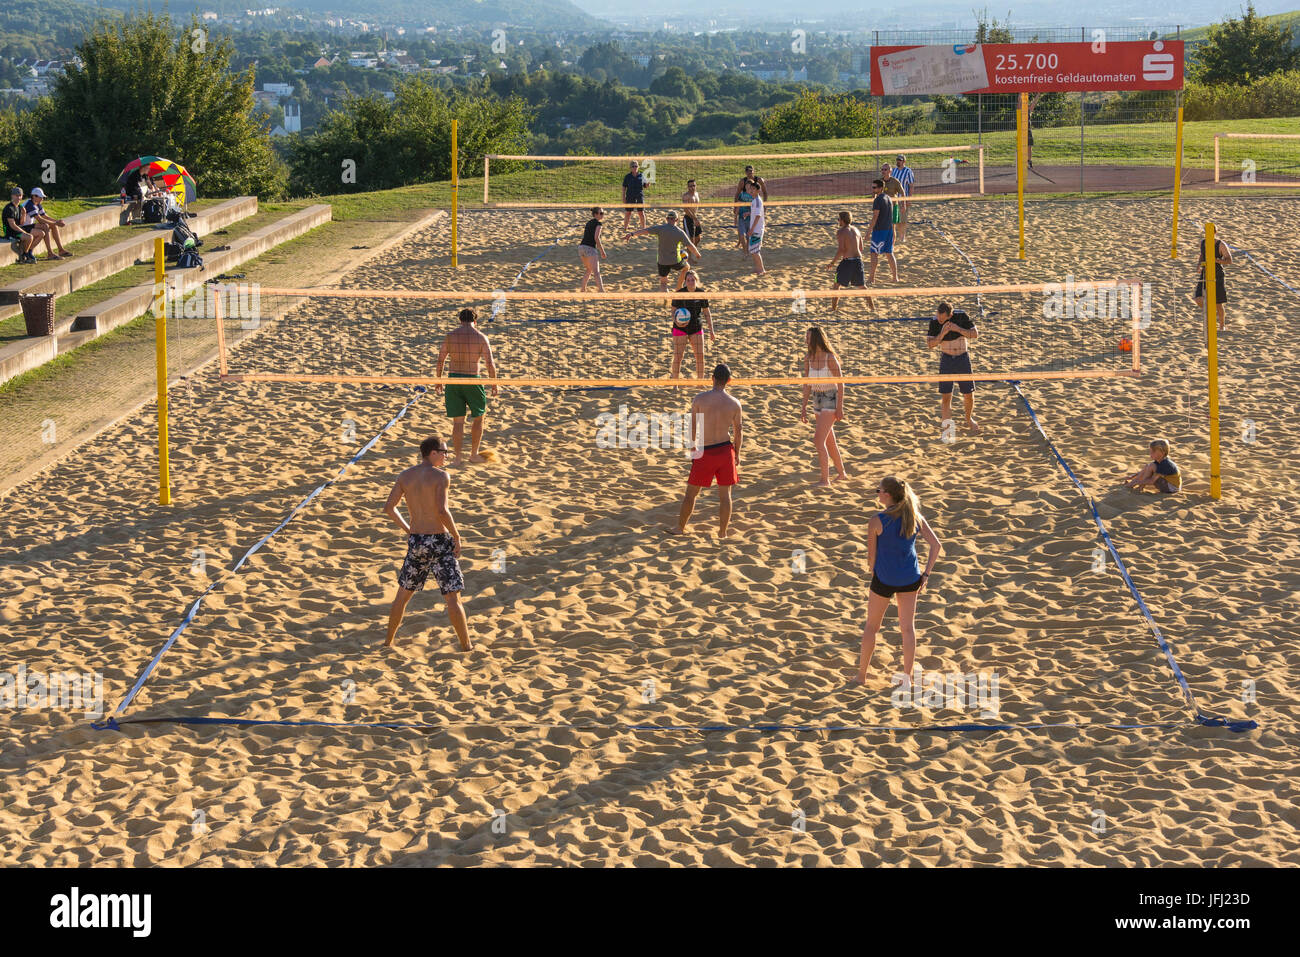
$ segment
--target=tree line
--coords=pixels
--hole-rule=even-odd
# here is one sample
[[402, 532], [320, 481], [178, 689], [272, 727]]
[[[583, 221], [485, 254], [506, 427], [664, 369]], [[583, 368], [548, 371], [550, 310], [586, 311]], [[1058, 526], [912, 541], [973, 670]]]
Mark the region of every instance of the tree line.
[[[143, 152], [175, 158], [196, 172], [203, 196], [254, 194], [267, 198], [371, 190], [449, 178], [451, 120], [459, 120], [461, 175], [479, 173], [484, 153], [636, 154], [735, 145], [974, 130], [973, 113], [979, 109], [984, 130], [1011, 128], [1014, 97], [933, 97], [930, 103], [875, 103], [864, 91], [837, 93], [804, 84], [764, 82], [746, 74], [666, 67], [639, 90], [610, 79], [544, 70], [471, 78], [462, 82], [416, 76], [397, 80], [391, 98], [376, 91], [346, 92], [308, 133], [272, 142], [265, 116], [253, 112], [255, 66], [238, 67], [231, 37], [210, 37], [194, 22], [180, 30], [167, 15], [135, 14], [95, 26], [77, 47], [81, 66], [71, 65], [34, 110], [0, 110], [0, 178], [28, 189], [39, 180], [63, 195], [99, 195], [115, 189], [115, 175], [128, 160]], [[1300, 115], [1300, 53], [1289, 30], [1267, 23], [1250, 6], [1241, 17], [1214, 26], [1189, 67], [1185, 106], [1188, 119], [1257, 115]], [[1159, 95], [1137, 94], [1112, 98], [1105, 106], [1116, 120], [1168, 119], [1168, 104]], [[1047, 93], [1035, 109], [1036, 126], [1078, 123], [1078, 100]], [[995, 22], [980, 24], [977, 40], [994, 43], [1010, 35]], [[591, 51], [590, 66], [608, 61], [617, 49], [601, 45]]]

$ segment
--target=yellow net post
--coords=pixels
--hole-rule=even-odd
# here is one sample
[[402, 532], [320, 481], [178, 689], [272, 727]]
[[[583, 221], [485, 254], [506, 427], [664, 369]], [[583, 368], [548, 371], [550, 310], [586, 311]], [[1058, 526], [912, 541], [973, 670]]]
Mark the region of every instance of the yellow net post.
[[1019, 96], [1019, 104], [1017, 110], [1017, 178], [1019, 245], [1018, 259], [1026, 260], [1024, 199], [1027, 151], [1028, 94], [1023, 92]]
[[1182, 169], [1183, 147], [1183, 117], [1182, 92], [1178, 91], [1176, 95], [1176, 139], [1174, 163], [1173, 208], [1172, 225], [1171, 258], [1177, 259], [1178, 224], [1179, 218]]
[[1218, 500], [1221, 494], [1220, 450], [1219, 437], [1219, 402], [1217, 336], [1217, 247], [1214, 224], [1207, 221], [1205, 231], [1204, 290], [1205, 295], [1207, 328], [1210, 449], [1210, 494], [1213, 499]]
[[215, 320], [219, 362], [219, 375], [225, 377], [228, 373], [228, 367], [224, 329], [221, 305], [225, 286], [213, 285], [213, 316]]
[[168, 374], [166, 328], [166, 295], [164, 253], [164, 239], [157, 237], [154, 246], [155, 297], [154, 302], [156, 349], [156, 380], [158, 413], [159, 499], [160, 505], [169, 505], [171, 501], [169, 474], [168, 407]]
[[458, 202], [458, 149], [457, 145], [458, 121], [454, 119], [451, 122], [451, 264], [453, 268], [458, 267], [457, 250]]

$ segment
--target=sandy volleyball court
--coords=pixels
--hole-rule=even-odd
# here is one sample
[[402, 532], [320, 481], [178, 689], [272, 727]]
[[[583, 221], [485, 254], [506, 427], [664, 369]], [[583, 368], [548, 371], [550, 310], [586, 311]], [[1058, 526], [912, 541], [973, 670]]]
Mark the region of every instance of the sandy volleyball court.
[[[685, 411], [689, 390], [504, 390], [488, 409], [492, 463], [453, 470], [451, 508], [465, 538], [466, 607], [479, 649], [458, 653], [435, 590], [416, 596], [394, 649], [379, 648], [404, 542], [379, 509], [424, 436], [450, 433], [439, 396], [394, 386], [221, 383], [211, 365], [171, 393], [174, 506], [157, 507], [152, 409], [133, 414], [0, 501], [2, 670], [102, 672], [105, 706], [115, 707], [204, 590], [219, 582], [128, 709], [127, 716], [432, 725], [424, 730], [140, 723], [96, 731], [79, 711], [9, 710], [0, 727], [0, 860], [10, 864], [1047, 864], [1300, 864], [1296, 776], [1299, 578], [1296, 346], [1278, 327], [1300, 304], [1300, 251], [1289, 229], [1293, 200], [1185, 198], [1181, 259], [1169, 259], [1167, 200], [1046, 202], [1030, 206], [1029, 262], [1016, 260], [1014, 207], [1000, 202], [926, 204], [898, 254], [905, 285], [997, 283], [1124, 277], [1152, 283], [1152, 324], [1143, 339], [1143, 378], [1024, 384], [1045, 429], [1089, 492], [1204, 714], [1260, 723], [1247, 734], [1197, 726], [1164, 654], [1100, 541], [1087, 505], [1056, 462], [1010, 385], [982, 382], [975, 396], [984, 434], [942, 441], [933, 385], [850, 386], [839, 439], [852, 479], [821, 491], [796, 387], [738, 389], [748, 424], [731, 539], [715, 539], [716, 491], [702, 493], [689, 537], [670, 538], [689, 461], [681, 450], [597, 449], [601, 413]], [[867, 687], [849, 686], [867, 601], [865, 530], [881, 475], [909, 478], [946, 549], [918, 610], [918, 662], [926, 672], [997, 677], [996, 702], [896, 704], [888, 678], [900, 662], [894, 613], [887, 618]], [[465, 215], [461, 271], [447, 266], [445, 222], [347, 278], [350, 289], [576, 289], [581, 213], [492, 211]], [[231, 352], [232, 371], [429, 375], [453, 306], [317, 301], [262, 330]], [[573, 307], [511, 302], [486, 331], [505, 375], [667, 376], [667, 319], [647, 303]], [[833, 210], [774, 209], [765, 253], [769, 275], [755, 279], [717, 212], [707, 218], [701, 278], [710, 290], [827, 288]], [[1223, 499], [1209, 499], [1203, 333], [1192, 303], [1195, 224], [1208, 217], [1278, 279], [1242, 259], [1229, 271], [1231, 329], [1222, 336]], [[824, 302], [793, 318], [785, 298], [766, 306], [717, 305], [718, 341], [707, 353], [744, 376], [799, 374], [804, 327], [827, 318]], [[918, 324], [826, 323], [849, 372], [928, 371]], [[1045, 362], [1066, 341], [1019, 298], [994, 299], [976, 362]], [[1186, 477], [1183, 494], [1166, 498], [1118, 490], [1156, 435], [1168, 438]], [[609, 244], [609, 288], [654, 290], [652, 243]], [[236, 572], [231, 567], [405, 408], [405, 415]], [[922, 315], [933, 301], [881, 302], [877, 316]], [[923, 729], [979, 723], [1025, 726], [991, 733]]]

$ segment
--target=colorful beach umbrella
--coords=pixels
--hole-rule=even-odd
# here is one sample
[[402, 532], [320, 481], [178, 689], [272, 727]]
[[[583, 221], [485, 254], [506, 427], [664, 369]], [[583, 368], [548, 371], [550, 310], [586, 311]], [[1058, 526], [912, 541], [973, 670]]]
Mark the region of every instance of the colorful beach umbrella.
[[171, 162], [156, 156], [141, 156], [129, 162], [119, 175], [117, 182], [121, 186], [125, 185], [127, 178], [136, 170], [143, 166], [147, 166], [156, 162], [170, 163]]
[[187, 173], [165, 173], [159, 177], [168, 190], [173, 193], [177, 202], [183, 206], [191, 202], [196, 198], [196, 184], [193, 178]]
[[169, 159], [150, 155], [138, 157], [127, 164], [118, 177], [118, 185], [125, 185], [127, 179], [137, 170], [141, 170], [143, 175], [161, 180], [167, 189], [173, 193], [178, 203], [183, 205], [193, 201], [196, 196], [197, 186], [196, 181], [192, 175], [184, 166]]

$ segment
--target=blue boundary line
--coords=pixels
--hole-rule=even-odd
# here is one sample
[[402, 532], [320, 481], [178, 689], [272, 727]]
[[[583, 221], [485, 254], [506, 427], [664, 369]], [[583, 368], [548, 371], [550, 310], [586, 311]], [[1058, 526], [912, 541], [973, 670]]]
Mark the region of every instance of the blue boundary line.
[[1175, 659], [1166, 639], [1132, 579], [1100, 515], [1095, 502], [1045, 431], [1028, 399], [1021, 389], [1018, 380], [1010, 383], [1023, 404], [1035, 427], [1060, 465], [1085, 501], [1102, 539], [1115, 562], [1120, 574], [1153, 634], [1182, 691], [1185, 702], [1193, 712], [1197, 722], [1203, 725], [1227, 728], [1233, 732], [1258, 729], [1258, 724], [1253, 720], [1235, 721], [1202, 713], [1181, 669]]
[[944, 732], [998, 732], [1028, 730], [1047, 730], [1059, 728], [1125, 730], [1185, 728], [1186, 722], [1164, 723], [1040, 722], [1025, 724], [965, 724], [908, 726], [874, 725], [823, 725], [778, 723], [678, 725], [634, 724], [598, 725], [581, 725], [535, 722], [464, 722], [441, 724], [417, 722], [334, 722], [318, 720], [264, 719], [247, 719], [181, 715], [175, 716], [128, 718], [118, 721], [111, 719], [102, 726], [117, 729], [126, 724], [182, 724], [196, 726], [330, 728], [366, 730], [450, 731], [481, 727], [496, 730], [545, 732], [559, 730], [579, 732], [722, 733], [751, 732], [773, 733], [784, 732], [884, 732], [907, 733]]
[[1248, 250], [1235, 250], [1246, 256], [1254, 266], [1262, 271], [1281, 285], [1296, 295], [1300, 296], [1300, 290], [1283, 280], [1266, 267]]
[[91, 723], [97, 729], [116, 728], [119, 723], [114, 716], [123, 714], [141, 690], [164, 656], [193, 621], [207, 596], [233, 578], [247, 561], [324, 491], [338, 481], [349, 469], [372, 449], [383, 435], [405, 416], [408, 410], [427, 393], [426, 387], [418, 386], [413, 390], [416, 394], [410, 398], [398, 413], [345, 463], [334, 476], [318, 486], [291, 510], [274, 529], [247, 550], [226, 576], [210, 584], [193, 604], [181, 622], [145, 667], [126, 696], [106, 721]]

